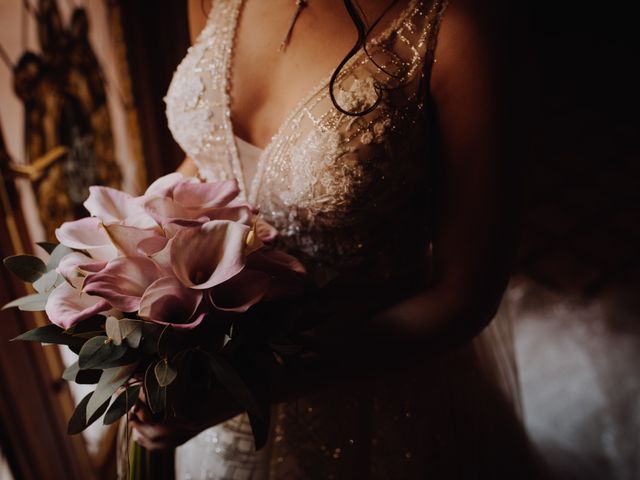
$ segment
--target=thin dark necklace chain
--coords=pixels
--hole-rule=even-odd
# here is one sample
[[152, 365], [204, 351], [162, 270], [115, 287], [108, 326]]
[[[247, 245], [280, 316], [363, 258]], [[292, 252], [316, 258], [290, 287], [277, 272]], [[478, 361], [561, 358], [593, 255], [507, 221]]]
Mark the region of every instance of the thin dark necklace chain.
[[286, 34], [279, 47], [279, 51], [285, 51], [291, 39], [294, 27], [297, 21], [299, 16], [304, 8], [308, 6], [308, 0], [296, 0], [296, 8], [288, 29]]

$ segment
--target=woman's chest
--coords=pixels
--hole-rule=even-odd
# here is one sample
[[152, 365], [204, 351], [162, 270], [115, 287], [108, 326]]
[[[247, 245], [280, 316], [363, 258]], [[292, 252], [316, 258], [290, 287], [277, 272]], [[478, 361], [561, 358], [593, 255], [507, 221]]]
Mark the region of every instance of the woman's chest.
[[366, 249], [367, 237], [380, 236], [375, 232], [385, 224], [389, 225], [395, 211], [402, 211], [425, 185], [426, 173], [425, 155], [427, 145], [420, 84], [426, 46], [424, 25], [428, 17], [423, 3], [415, 0], [386, 31], [372, 40], [366, 52], [361, 51], [349, 60], [332, 82], [330, 70], [304, 93], [296, 92], [297, 102], [292, 106], [283, 107], [287, 112], [276, 128], [259, 157], [255, 175], [250, 183], [244, 176], [235, 138], [236, 131], [232, 117], [232, 85], [229, 68], [233, 64], [235, 29], [228, 27], [238, 24], [240, 1], [220, 1], [208, 24], [177, 70], [166, 98], [169, 126], [178, 142], [199, 167], [201, 176], [209, 180], [236, 177], [247, 200], [260, 208], [267, 219], [273, 222], [292, 249], [303, 250], [314, 260], [334, 254], [337, 247], [345, 261]]
[[[356, 27], [342, 0], [332, 0], [320, 2], [302, 2], [300, 8], [291, 0], [276, 0], [268, 2], [245, 1], [242, 7], [231, 46], [233, 53], [228, 66], [231, 119], [235, 133], [245, 140], [262, 148], [266, 145], [299, 101], [322, 79], [336, 68], [358, 40]], [[393, 2], [393, 6], [386, 11], [387, 2], [368, 0], [359, 3], [366, 18], [381, 20], [368, 35], [374, 36], [382, 32], [406, 7], [408, 0]]]

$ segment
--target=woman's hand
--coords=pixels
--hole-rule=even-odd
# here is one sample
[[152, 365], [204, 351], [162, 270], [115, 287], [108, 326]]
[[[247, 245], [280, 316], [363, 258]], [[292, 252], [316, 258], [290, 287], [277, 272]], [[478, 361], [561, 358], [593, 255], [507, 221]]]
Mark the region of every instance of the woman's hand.
[[133, 440], [149, 450], [160, 450], [176, 448], [189, 440], [207, 428], [220, 423], [240, 413], [239, 409], [225, 395], [218, 391], [215, 401], [205, 401], [200, 408], [202, 414], [197, 417], [204, 419], [198, 422], [174, 417], [163, 419], [156, 419], [146, 403], [143, 390], [141, 390], [139, 399], [128, 413], [128, 418], [133, 428]]
[[156, 420], [153, 414], [147, 405], [144, 400], [144, 395], [141, 390], [141, 397], [128, 413], [128, 418], [133, 428], [133, 434], [131, 438], [148, 450], [159, 450], [175, 448], [184, 443], [196, 435], [206, 427], [190, 421], [174, 418]]

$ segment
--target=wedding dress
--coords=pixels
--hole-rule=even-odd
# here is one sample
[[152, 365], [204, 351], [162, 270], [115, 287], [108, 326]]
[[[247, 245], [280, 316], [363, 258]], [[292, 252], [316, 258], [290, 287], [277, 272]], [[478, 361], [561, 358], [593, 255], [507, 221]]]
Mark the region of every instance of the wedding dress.
[[[420, 94], [433, 54], [439, 24], [447, 0], [413, 0], [386, 30], [368, 40], [368, 56], [362, 50], [346, 64], [335, 85], [336, 100], [343, 109], [361, 112], [383, 95], [376, 109], [361, 117], [340, 113], [330, 101], [328, 74], [299, 102], [263, 151], [235, 136], [230, 118], [229, 83], [236, 28], [244, 0], [215, 0], [204, 30], [178, 67], [166, 97], [168, 121], [174, 137], [197, 166], [201, 177], [207, 180], [237, 178], [242, 193], [280, 233], [280, 246], [302, 260], [318, 284], [348, 273], [354, 286], [352, 298], [364, 300], [369, 287], [386, 286], [410, 277], [425, 256], [425, 239], [429, 238], [429, 156], [433, 142], [428, 133], [429, 101]], [[499, 315], [472, 343], [422, 367], [369, 380], [353, 393], [327, 391], [274, 407], [269, 445], [255, 454], [249, 422], [244, 414], [208, 429], [176, 450], [177, 479], [416, 478], [538, 478], [535, 463], [518, 419], [517, 383], [508, 319]]]

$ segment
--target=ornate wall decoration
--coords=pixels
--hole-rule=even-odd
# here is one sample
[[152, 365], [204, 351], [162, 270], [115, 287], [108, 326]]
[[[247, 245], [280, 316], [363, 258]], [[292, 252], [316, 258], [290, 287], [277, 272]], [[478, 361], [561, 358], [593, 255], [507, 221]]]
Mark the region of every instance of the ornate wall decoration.
[[41, 53], [24, 52], [14, 69], [14, 90], [25, 106], [25, 149], [28, 160], [32, 163], [54, 148], [65, 145], [67, 153], [46, 169], [33, 185], [39, 207], [39, 214], [47, 236], [53, 238], [55, 228], [63, 222], [83, 214], [82, 202], [87, 198], [89, 185], [100, 184], [119, 188], [122, 181], [122, 173], [116, 161], [110, 116], [107, 106], [104, 75], [88, 39], [89, 23], [86, 11], [82, 8], [75, 9], [67, 26], [63, 24], [56, 2], [52, 0], [39, 0], [36, 16]]

